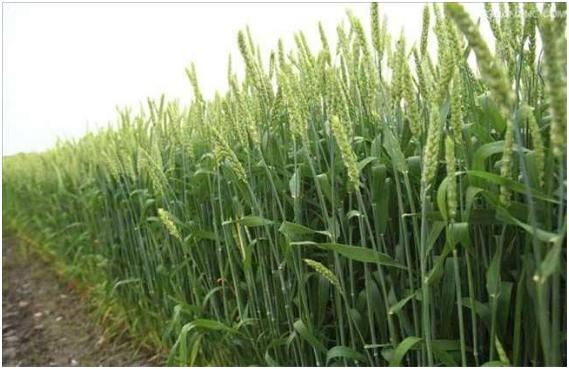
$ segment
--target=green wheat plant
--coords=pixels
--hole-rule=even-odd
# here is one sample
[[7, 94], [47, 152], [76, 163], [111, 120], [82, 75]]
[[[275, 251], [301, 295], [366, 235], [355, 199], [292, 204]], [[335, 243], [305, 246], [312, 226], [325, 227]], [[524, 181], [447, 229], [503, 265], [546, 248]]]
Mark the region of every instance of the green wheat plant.
[[[246, 69], [242, 80], [228, 67], [228, 90], [209, 99], [202, 94], [194, 65], [186, 70], [194, 97], [187, 107], [163, 97], [149, 101], [139, 112], [121, 109], [117, 124], [72, 142], [64, 140], [48, 151], [3, 158], [3, 214], [6, 226], [42, 245], [64, 263], [70, 276], [95, 289], [102, 316], [112, 315], [141, 345], [166, 354], [167, 365], [374, 366], [563, 366], [567, 364], [566, 173], [566, 4], [486, 4], [487, 19], [473, 19], [459, 3], [430, 4], [422, 8], [423, 25], [417, 46], [401, 35], [389, 35], [381, 4], [371, 4], [369, 30], [350, 11], [334, 38], [318, 24], [321, 46], [310, 45], [302, 32], [296, 33], [293, 46], [279, 42], [276, 50], [266, 55], [256, 47], [248, 27], [236, 39]], [[489, 22], [493, 40], [485, 38], [479, 29], [482, 22]]]

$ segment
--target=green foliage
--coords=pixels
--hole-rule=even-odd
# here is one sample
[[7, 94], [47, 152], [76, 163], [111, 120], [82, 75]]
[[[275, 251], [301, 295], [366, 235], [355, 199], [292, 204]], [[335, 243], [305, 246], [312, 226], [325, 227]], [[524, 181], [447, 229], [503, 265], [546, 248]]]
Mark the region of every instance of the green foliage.
[[[267, 68], [248, 30], [239, 32], [238, 43], [247, 71], [242, 82], [229, 70], [230, 91], [209, 100], [202, 95], [194, 66], [186, 69], [195, 97], [187, 108], [161, 97], [136, 114], [121, 109], [119, 124], [38, 154], [22, 154], [3, 159], [3, 214], [7, 225], [35, 240], [66, 265], [73, 277], [93, 287], [104, 317], [112, 315], [145, 345], [170, 352], [167, 365], [259, 365], [302, 366], [327, 365], [487, 365], [565, 365], [566, 267], [566, 90], [565, 7], [529, 6], [505, 5], [497, 16], [489, 3], [486, 8], [497, 49], [493, 54], [474, 22], [459, 4], [425, 6], [420, 46], [407, 50], [403, 36], [395, 43], [380, 20], [381, 6], [371, 6], [371, 36], [351, 13], [347, 27], [339, 26], [337, 50], [319, 26], [322, 51], [310, 49], [302, 32], [295, 37], [296, 48], [288, 52], [281, 43]], [[438, 57], [432, 60], [428, 41], [437, 39]], [[544, 59], [535, 41], [538, 31], [544, 44]]]

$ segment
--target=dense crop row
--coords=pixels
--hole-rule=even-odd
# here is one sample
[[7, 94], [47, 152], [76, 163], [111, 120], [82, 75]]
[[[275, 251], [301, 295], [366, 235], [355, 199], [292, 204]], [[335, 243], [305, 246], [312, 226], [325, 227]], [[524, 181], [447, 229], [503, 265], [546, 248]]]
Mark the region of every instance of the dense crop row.
[[371, 38], [360, 21], [348, 13], [348, 27], [338, 26], [335, 52], [322, 31], [320, 51], [310, 50], [302, 33], [295, 35], [296, 48], [289, 53], [280, 42], [266, 66], [248, 31], [239, 33], [238, 43], [247, 70], [242, 82], [228, 69], [229, 90], [207, 102], [202, 96], [194, 68], [186, 70], [195, 95], [188, 108], [160, 99], [135, 115], [124, 109], [117, 127], [85, 136], [77, 142], [63, 142], [47, 152], [5, 158], [3, 170], [4, 217], [12, 227], [41, 243], [68, 266], [71, 274], [92, 286], [103, 316], [112, 316], [149, 346], [170, 350], [169, 364], [269, 365], [481, 365], [488, 362], [521, 365], [566, 364], [566, 20], [564, 3], [542, 6], [500, 3], [499, 13], [487, 5], [488, 18], [496, 43], [492, 52], [473, 21], [456, 3], [424, 8], [424, 29], [419, 45], [407, 45], [404, 36], [390, 37], [375, 5], [371, 7]]

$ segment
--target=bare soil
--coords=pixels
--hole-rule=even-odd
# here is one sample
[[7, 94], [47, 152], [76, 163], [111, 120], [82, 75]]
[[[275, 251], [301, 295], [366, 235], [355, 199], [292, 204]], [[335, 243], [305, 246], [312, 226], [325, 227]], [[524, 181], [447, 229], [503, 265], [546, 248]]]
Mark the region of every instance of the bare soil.
[[23, 252], [24, 246], [14, 236], [4, 235], [2, 245], [2, 298], [2, 366], [137, 366], [160, 365], [150, 355], [136, 350], [132, 342], [115, 339], [110, 341], [104, 338], [102, 327], [97, 325], [84, 296], [80, 294], [58, 276], [51, 264], [29, 251]]

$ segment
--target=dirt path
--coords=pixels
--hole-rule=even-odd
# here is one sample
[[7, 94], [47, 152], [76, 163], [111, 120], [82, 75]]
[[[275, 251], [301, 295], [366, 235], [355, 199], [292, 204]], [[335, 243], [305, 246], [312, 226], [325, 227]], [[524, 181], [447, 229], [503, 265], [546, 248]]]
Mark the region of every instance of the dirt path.
[[79, 295], [64, 284], [46, 262], [34, 255], [28, 256], [16, 249], [19, 245], [14, 237], [4, 235], [2, 247], [3, 252], [2, 263], [3, 272], [2, 289], [2, 366], [137, 366], [160, 365], [134, 349], [127, 342], [107, 342], [101, 338], [102, 329], [96, 325], [87, 310], [86, 304]]

